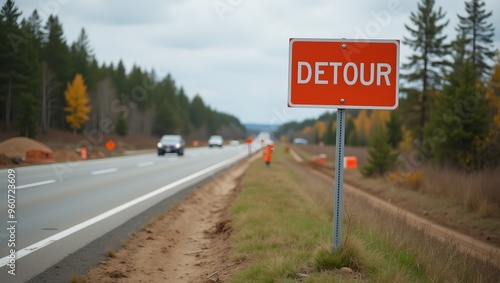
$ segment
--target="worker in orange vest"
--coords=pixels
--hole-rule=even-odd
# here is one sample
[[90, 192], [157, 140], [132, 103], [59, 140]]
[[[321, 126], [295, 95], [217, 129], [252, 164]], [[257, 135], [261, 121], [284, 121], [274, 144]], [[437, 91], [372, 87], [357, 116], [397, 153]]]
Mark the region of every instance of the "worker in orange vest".
[[268, 142], [264, 148], [263, 155], [264, 161], [267, 167], [269, 167], [272, 159], [272, 154], [274, 150], [273, 142], [271, 141], [269, 142]]

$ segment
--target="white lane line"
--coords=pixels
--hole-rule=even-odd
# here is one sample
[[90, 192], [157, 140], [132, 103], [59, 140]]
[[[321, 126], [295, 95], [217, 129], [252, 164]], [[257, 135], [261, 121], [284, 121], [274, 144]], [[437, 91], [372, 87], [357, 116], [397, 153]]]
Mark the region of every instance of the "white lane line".
[[146, 162], [138, 163], [138, 167], [145, 167], [154, 165], [154, 162], [150, 161], [152, 162]]
[[114, 172], [118, 170], [117, 168], [109, 168], [111, 169], [107, 169], [96, 171], [91, 172], [91, 175], [97, 175], [110, 173]]
[[[233, 163], [247, 156], [246, 151], [236, 156], [209, 167], [159, 188], [153, 191], [107, 211], [99, 215], [78, 224], [29, 246], [17, 251], [16, 261], [29, 254], [53, 243], [77, 232], [92, 225], [116, 214], [139, 203], [147, 200], [187, 182], [211, 172], [217, 169]], [[1, 268], [9, 263], [10, 257], [6, 256], [0, 259], [0, 268]]]
[[47, 180], [45, 181], [44, 181], [28, 184], [17, 186], [16, 185], [16, 189], [22, 189], [31, 187], [44, 185], [47, 184], [54, 183], [57, 181], [53, 180]]

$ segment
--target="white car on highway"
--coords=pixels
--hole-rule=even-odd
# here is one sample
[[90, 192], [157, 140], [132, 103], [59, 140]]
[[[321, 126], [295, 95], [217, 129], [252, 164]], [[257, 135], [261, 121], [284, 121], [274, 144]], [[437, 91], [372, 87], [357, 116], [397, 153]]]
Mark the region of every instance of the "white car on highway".
[[218, 135], [211, 135], [208, 141], [208, 146], [211, 147], [217, 147], [221, 148], [223, 146], [224, 142], [224, 140], [222, 136]]

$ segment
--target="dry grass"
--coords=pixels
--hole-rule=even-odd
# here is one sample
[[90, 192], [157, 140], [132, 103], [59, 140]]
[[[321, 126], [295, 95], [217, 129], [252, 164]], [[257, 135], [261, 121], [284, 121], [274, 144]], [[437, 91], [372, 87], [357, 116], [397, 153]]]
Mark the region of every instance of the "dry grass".
[[[391, 172], [386, 176], [386, 180], [396, 187], [405, 188], [420, 192], [424, 194], [443, 199], [462, 206], [469, 211], [473, 212], [482, 217], [500, 217], [500, 168], [493, 170], [492, 169], [469, 173], [451, 168], [439, 166], [421, 162], [412, 157], [411, 153], [402, 154], [399, 160], [400, 164], [395, 171]], [[294, 148], [308, 159], [317, 154], [326, 153], [328, 158], [327, 167], [333, 167], [334, 162], [335, 150], [335, 146], [330, 146], [308, 145], [309, 146], [294, 146]], [[345, 155], [356, 156], [358, 161], [358, 168], [364, 166], [367, 162], [369, 156], [366, 148], [362, 147], [353, 147], [345, 146]]]
[[392, 183], [399, 186], [409, 188], [416, 191], [420, 189], [422, 187], [423, 181], [423, 173], [420, 171], [416, 171], [412, 172], [402, 172], [404, 173], [389, 172], [386, 177]]
[[[441, 242], [434, 238], [427, 235], [425, 226], [418, 230], [408, 226], [402, 216], [382, 212], [376, 209], [370, 208], [368, 204], [346, 197], [346, 203], [356, 216], [354, 226], [357, 232], [367, 244], [369, 249], [379, 251], [390, 264], [387, 269], [392, 269], [397, 262], [406, 266], [406, 271], [422, 272], [427, 275], [431, 282], [494, 282], [500, 275], [500, 271], [494, 266], [482, 262], [460, 252], [451, 239], [446, 242]], [[392, 250], [389, 254], [384, 249]], [[412, 273], [404, 275], [412, 277]]]
[[116, 252], [112, 249], [110, 248], [106, 250], [106, 255], [110, 258], [115, 258], [116, 256]]
[[485, 170], [477, 172], [469, 173], [448, 168], [439, 167], [432, 165], [424, 165], [422, 169], [425, 181], [421, 189], [423, 193], [450, 199], [456, 203], [462, 205], [469, 210], [477, 213], [484, 217], [488, 217], [499, 216], [500, 210], [500, 169], [494, 170]]

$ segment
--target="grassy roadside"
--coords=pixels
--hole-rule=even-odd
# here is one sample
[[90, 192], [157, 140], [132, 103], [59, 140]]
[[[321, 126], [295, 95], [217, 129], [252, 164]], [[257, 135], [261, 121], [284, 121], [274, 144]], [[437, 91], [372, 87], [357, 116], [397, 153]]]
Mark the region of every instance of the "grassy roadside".
[[348, 195], [344, 195], [345, 214], [344, 214], [342, 252], [331, 254], [333, 185], [325, 180], [314, 175], [298, 164], [278, 145], [273, 156], [271, 167], [267, 168], [262, 161], [254, 162], [247, 171], [241, 183], [242, 190], [231, 209], [233, 219], [234, 235], [233, 261], [245, 262], [247, 267], [234, 276], [233, 282], [431, 282], [435, 281], [466, 282], [494, 282], [500, 275], [500, 271], [458, 253], [452, 243], [444, 245], [426, 237], [422, 231], [411, 230], [396, 216], [382, 214]]
[[[390, 182], [383, 177], [373, 178], [364, 178], [358, 170], [345, 170], [344, 175], [345, 181], [383, 199], [389, 200], [393, 203], [404, 207], [408, 210], [431, 219], [435, 222], [466, 234], [496, 245], [500, 245], [500, 224], [498, 211], [490, 215], [484, 215], [468, 208], [465, 204], [468, 193], [459, 188], [466, 185], [470, 191], [479, 190], [474, 194], [481, 195], [480, 189], [485, 187], [484, 182], [494, 182], [493, 178], [483, 175], [474, 180], [470, 179], [464, 180], [465, 176], [457, 176], [441, 169], [435, 169], [433, 174], [438, 176], [428, 177], [429, 171], [425, 175], [426, 180], [420, 180], [420, 189], [413, 188], [394, 182]], [[367, 154], [365, 149], [348, 147], [345, 150], [358, 157], [359, 166], [366, 164]], [[307, 160], [311, 160], [313, 154], [308, 152], [309, 148], [299, 147], [294, 147], [294, 150]], [[445, 196], [439, 191], [452, 190], [447, 194], [456, 196]], [[434, 192], [424, 189], [431, 184], [434, 186]], [[333, 160], [326, 165], [333, 169]], [[331, 150], [333, 155], [334, 147], [320, 150]], [[409, 178], [408, 181], [417, 181]], [[452, 188], [443, 189], [447, 186]]]

